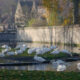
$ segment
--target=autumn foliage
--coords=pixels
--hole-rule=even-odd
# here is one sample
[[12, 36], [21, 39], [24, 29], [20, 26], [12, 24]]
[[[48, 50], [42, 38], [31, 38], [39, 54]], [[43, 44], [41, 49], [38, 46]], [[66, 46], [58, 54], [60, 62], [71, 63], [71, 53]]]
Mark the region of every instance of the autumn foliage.
[[43, 0], [43, 5], [46, 9], [47, 7], [48, 17], [47, 15], [48, 24], [51, 25], [65, 25], [72, 24], [73, 23], [72, 19], [73, 21], [72, 7], [73, 9], [72, 3], [68, 0]]

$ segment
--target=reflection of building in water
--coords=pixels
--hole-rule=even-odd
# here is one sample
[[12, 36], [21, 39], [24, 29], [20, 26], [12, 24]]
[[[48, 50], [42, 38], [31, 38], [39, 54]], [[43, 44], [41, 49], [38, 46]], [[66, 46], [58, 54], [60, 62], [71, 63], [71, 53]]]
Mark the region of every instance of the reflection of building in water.
[[16, 66], [12, 68], [15, 70], [27, 70], [27, 67], [25, 66]]
[[28, 66], [28, 70], [35, 70], [35, 66], [33, 65], [28, 65], [27, 68]]
[[46, 64], [37, 64], [39, 65], [35, 65], [35, 70], [41, 70], [45, 71], [46, 67], [47, 67]]

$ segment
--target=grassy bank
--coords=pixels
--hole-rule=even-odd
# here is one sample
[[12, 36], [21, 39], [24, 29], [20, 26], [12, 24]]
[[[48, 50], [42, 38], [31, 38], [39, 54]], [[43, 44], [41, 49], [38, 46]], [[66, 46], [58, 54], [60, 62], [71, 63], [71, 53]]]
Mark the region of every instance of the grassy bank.
[[[49, 54], [53, 51], [50, 51], [44, 54], [38, 55], [39, 56], [45, 58], [49, 60], [59, 58], [63, 58], [70, 57], [70, 55], [63, 53], [52, 55], [54, 54]], [[14, 56], [14, 57], [25, 56], [29, 56], [33, 57], [37, 54], [36, 53], [28, 54], [28, 48], [27, 50], [22, 53], [24, 54], [19, 54]]]
[[[49, 54], [54, 50], [47, 52], [48, 53], [37, 55], [39, 56], [47, 59], [48, 60], [60, 58], [65, 58], [70, 57], [70, 55], [63, 53], [60, 52], [59, 54]], [[28, 54], [28, 49], [27, 49], [21, 54], [13, 55], [13, 57], [16, 57], [27, 56], [33, 57], [37, 54], [35, 52], [31, 54]], [[17, 50], [13, 49], [9, 50], [12, 51], [13, 51], [13, 52]], [[9, 56], [5, 54], [6, 58], [7, 57]], [[73, 55], [75, 54], [73, 53], [72, 53]], [[1, 50], [1, 49], [0, 48], [0, 50]]]
[[80, 73], [78, 72], [51, 72], [45, 71], [47, 72], [41, 71], [10, 71], [4, 70], [0, 70], [0, 80], [80, 80]]

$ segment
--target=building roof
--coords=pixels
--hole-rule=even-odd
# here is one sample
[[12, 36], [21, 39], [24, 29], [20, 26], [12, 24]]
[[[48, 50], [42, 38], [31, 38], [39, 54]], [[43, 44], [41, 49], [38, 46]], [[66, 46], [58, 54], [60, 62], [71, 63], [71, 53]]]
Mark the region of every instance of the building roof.
[[23, 12], [24, 14], [29, 13], [30, 13], [30, 12], [32, 8], [32, 3], [33, 5], [32, 1], [21, 1], [20, 3], [22, 7]]
[[[26, 12], [30, 13], [32, 9], [33, 5], [33, 1], [20, 1], [20, 3], [22, 7], [23, 13], [26, 14]], [[36, 1], [35, 2], [35, 3], [36, 8], [39, 4], [40, 6], [40, 3]]]

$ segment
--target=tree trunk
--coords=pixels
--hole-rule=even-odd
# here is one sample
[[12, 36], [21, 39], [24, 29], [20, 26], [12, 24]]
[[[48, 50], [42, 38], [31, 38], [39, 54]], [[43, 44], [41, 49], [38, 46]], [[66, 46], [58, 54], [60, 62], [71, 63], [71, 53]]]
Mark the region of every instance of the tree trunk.
[[73, 0], [74, 4], [74, 24], [79, 24], [79, 0]]

